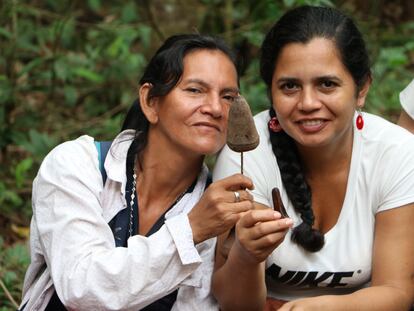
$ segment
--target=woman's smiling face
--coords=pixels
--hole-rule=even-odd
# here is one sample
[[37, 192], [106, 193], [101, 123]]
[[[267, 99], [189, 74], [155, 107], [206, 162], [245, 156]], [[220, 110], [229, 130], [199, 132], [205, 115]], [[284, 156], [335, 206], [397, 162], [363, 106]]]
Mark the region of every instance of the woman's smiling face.
[[228, 114], [230, 105], [239, 92], [236, 68], [230, 59], [221, 51], [204, 49], [191, 51], [184, 58], [183, 64], [184, 70], [179, 82], [166, 96], [154, 99], [157, 112], [157, 122], [151, 126], [151, 131], [169, 144], [171, 148], [176, 148], [181, 152], [189, 152], [198, 155], [212, 154], [220, 150], [225, 143], [226, 139]]
[[315, 147], [340, 144], [352, 137], [352, 122], [355, 109], [364, 106], [365, 92], [358, 93], [355, 83], [351, 75], [342, 62], [337, 49], [332, 41], [324, 38], [315, 38], [307, 43], [289, 43], [281, 51], [277, 60], [272, 80], [272, 102], [279, 121], [285, 132], [295, 140], [299, 147]]

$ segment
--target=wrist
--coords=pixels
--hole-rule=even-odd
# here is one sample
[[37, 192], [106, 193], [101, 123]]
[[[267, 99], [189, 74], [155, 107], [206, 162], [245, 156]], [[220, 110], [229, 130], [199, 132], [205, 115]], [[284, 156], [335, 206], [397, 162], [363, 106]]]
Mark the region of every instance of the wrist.
[[188, 214], [188, 218], [192, 233], [193, 239], [193, 241], [195, 245], [205, 240], [205, 238], [204, 240], [197, 224], [198, 223], [197, 219], [193, 217], [193, 216], [191, 212]]
[[239, 265], [242, 267], [247, 267], [250, 269], [260, 269], [261, 265], [264, 264], [264, 261], [260, 261], [258, 260], [244, 248], [244, 246], [239, 242], [237, 238], [236, 238], [230, 251], [229, 256], [234, 263]]

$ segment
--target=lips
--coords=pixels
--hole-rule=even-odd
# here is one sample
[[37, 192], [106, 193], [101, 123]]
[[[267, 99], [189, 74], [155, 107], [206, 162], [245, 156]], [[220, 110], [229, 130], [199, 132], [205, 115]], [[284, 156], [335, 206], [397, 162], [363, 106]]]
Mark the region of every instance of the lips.
[[309, 133], [314, 133], [319, 131], [323, 129], [327, 123], [326, 120], [322, 119], [309, 119], [305, 120], [302, 120], [298, 121], [298, 124], [302, 131]]
[[194, 126], [203, 127], [207, 127], [212, 128], [220, 132], [222, 131], [220, 127], [220, 126], [217, 125], [217, 124], [209, 122], [199, 122], [193, 125], [196, 125]]
[[314, 120], [304, 120], [299, 122], [304, 126], [317, 126], [321, 125], [324, 121], [321, 119], [318, 119]]

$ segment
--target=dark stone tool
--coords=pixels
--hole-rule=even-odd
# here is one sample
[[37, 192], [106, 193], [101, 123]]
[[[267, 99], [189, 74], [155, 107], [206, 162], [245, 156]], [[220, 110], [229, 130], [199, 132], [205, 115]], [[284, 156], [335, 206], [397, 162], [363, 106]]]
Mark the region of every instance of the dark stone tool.
[[230, 149], [241, 154], [241, 172], [243, 175], [243, 152], [249, 151], [255, 149], [259, 144], [259, 137], [249, 105], [243, 96], [239, 95], [232, 104], [230, 108], [228, 120], [227, 143]]

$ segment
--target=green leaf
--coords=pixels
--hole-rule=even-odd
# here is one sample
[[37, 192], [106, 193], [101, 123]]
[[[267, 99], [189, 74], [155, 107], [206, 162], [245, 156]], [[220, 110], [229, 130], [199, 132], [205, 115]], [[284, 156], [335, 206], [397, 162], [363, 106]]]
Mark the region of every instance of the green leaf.
[[11, 39], [12, 37], [12, 33], [8, 31], [8, 30], [3, 27], [0, 27], [0, 36], [2, 36], [8, 39]]
[[73, 72], [76, 75], [92, 82], [102, 83], [104, 80], [104, 78], [100, 75], [88, 69], [84, 68], [75, 68]]
[[90, 9], [96, 12], [100, 10], [101, 6], [101, 1], [99, 0], [88, 0], [87, 2]]
[[121, 15], [121, 20], [126, 23], [130, 23], [136, 20], [138, 16], [137, 15], [137, 8], [134, 2], [132, 1], [131, 1], [124, 5], [123, 4]]
[[295, 0], [284, 0], [283, 2], [286, 7], [291, 7], [295, 4], [296, 4], [297, 1]]
[[380, 59], [385, 60], [388, 65], [392, 68], [393, 67], [397, 67], [408, 64], [408, 58], [403, 47], [388, 47], [390, 48], [385, 48], [381, 50], [380, 57]]
[[27, 247], [23, 244], [18, 243], [7, 249], [5, 256], [6, 260], [12, 264], [14, 266], [22, 266], [27, 265], [30, 259], [29, 260], [29, 255]]
[[65, 82], [71, 74], [71, 68], [69, 64], [67, 63], [66, 58], [62, 57], [56, 60], [53, 65], [57, 78]]
[[123, 37], [119, 36], [115, 38], [115, 39], [109, 46], [107, 49], [107, 50], [109, 57], [115, 57], [120, 55], [124, 47], [125, 43]]
[[39, 66], [44, 63], [47, 59], [45, 58], [35, 58], [23, 67], [17, 74], [18, 77], [20, 77], [27, 73], [31, 71], [35, 68]]
[[414, 51], [414, 41], [410, 41], [405, 44], [405, 48], [409, 51]]
[[22, 199], [18, 196], [18, 194], [10, 190], [7, 190], [4, 185], [5, 184], [0, 184], [0, 204], [2, 205], [6, 203], [10, 203], [14, 206], [18, 206], [22, 204], [23, 203]]
[[78, 96], [78, 89], [70, 85], [65, 85], [64, 88], [65, 104], [68, 106], [73, 107], [76, 103]]
[[16, 273], [15, 273], [11, 271], [7, 271], [3, 274], [3, 278], [2, 278], [4, 282], [7, 287], [11, 287], [10, 286], [14, 281], [16, 281], [17, 276]]
[[144, 25], [140, 27], [139, 26], [138, 34], [139, 32], [139, 37], [144, 47], [147, 48], [150, 46], [151, 42], [151, 37], [152, 31], [151, 27], [149, 27]]
[[18, 163], [15, 169], [15, 180], [17, 187], [17, 188], [21, 188], [24, 184], [24, 182], [27, 177], [27, 173], [31, 168], [33, 164], [33, 159], [31, 158], [27, 158]]
[[44, 133], [40, 133], [36, 130], [32, 129], [29, 132], [29, 140], [25, 139], [21, 139], [15, 143], [22, 147], [36, 157], [41, 158], [45, 156], [52, 148], [52, 147], [56, 145], [56, 138], [48, 135]]
[[250, 43], [257, 47], [260, 47], [264, 38], [264, 34], [262, 32], [258, 31], [247, 31], [243, 33], [243, 35], [246, 39], [247, 38]]

